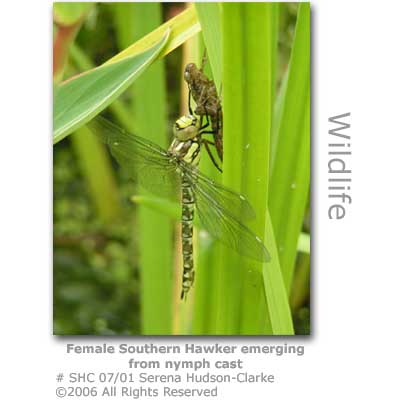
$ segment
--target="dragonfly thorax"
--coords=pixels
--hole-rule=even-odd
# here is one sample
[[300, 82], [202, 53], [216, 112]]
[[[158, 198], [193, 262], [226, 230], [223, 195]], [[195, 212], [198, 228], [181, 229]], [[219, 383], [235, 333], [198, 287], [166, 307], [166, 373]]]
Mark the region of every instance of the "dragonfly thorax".
[[176, 158], [197, 167], [200, 159], [200, 143], [198, 137], [186, 141], [182, 141], [177, 138], [174, 138], [168, 150], [171, 155]]
[[179, 118], [174, 125], [174, 138], [168, 150], [169, 153], [173, 156], [186, 162], [192, 165], [197, 165], [200, 158], [200, 127], [198, 119], [192, 115], [187, 115]]
[[183, 116], [176, 120], [174, 124], [173, 131], [174, 137], [180, 141], [186, 141], [194, 139], [198, 136], [200, 127], [198, 119], [192, 115], [186, 115], [188, 116]]

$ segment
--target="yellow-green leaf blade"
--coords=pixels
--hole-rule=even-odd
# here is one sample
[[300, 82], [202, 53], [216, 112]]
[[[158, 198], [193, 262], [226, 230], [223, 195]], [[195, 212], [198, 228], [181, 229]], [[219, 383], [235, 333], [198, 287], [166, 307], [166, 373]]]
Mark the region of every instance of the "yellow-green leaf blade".
[[206, 48], [210, 64], [212, 68], [213, 78], [218, 91], [221, 86], [222, 64], [221, 35], [221, 20], [219, 3], [208, 2], [204, 3], [198, 2], [195, 6], [201, 25], [204, 39], [206, 44]]
[[194, 7], [190, 7], [165, 23], [142, 38], [109, 60], [106, 64], [110, 64], [129, 56], [143, 51], [150, 47], [163, 37], [166, 32], [170, 29], [170, 34], [169, 39], [165, 46], [161, 51], [158, 56], [160, 58], [168, 54], [182, 44], [187, 40], [197, 34], [201, 29]]
[[137, 77], [144, 72], [147, 67], [154, 61], [167, 42], [170, 33], [167, 31], [161, 40], [152, 47], [144, 52], [131, 57], [122, 59], [114, 64], [106, 64], [72, 79], [56, 87], [54, 95], [54, 143], [58, 142], [65, 137], [95, 116], [105, 108], [121, 94], [132, 82]]

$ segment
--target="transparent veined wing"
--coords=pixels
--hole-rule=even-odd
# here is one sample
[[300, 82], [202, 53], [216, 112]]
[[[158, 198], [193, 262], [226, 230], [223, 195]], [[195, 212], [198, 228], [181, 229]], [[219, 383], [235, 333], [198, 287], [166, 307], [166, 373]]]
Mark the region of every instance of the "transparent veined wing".
[[191, 182], [195, 196], [196, 206], [197, 212], [204, 227], [211, 235], [229, 247], [241, 254], [252, 259], [263, 262], [268, 262], [271, 258], [261, 239], [246, 226], [239, 221], [233, 213], [229, 212], [229, 208], [222, 206], [213, 198], [208, 195], [206, 183], [196, 181], [197, 183]]
[[160, 196], [174, 195], [180, 182], [180, 171], [184, 173], [193, 189], [195, 195], [197, 211], [204, 227], [214, 237], [245, 256], [264, 262], [270, 260], [270, 256], [260, 239], [248, 228], [239, 221], [243, 218], [254, 218], [254, 212], [245, 197], [215, 182], [187, 163], [178, 160], [161, 147], [145, 139], [129, 133], [102, 117], [98, 117], [87, 124], [101, 141], [108, 146], [112, 154], [122, 167], [126, 169], [130, 175], [137, 183]]
[[192, 186], [194, 186], [196, 191], [200, 191], [202, 197], [206, 197], [208, 201], [217, 206], [222, 210], [232, 215], [237, 219], [242, 220], [255, 219], [255, 212], [246, 198], [242, 195], [222, 185], [217, 183], [202, 173], [196, 168], [191, 167], [190, 164], [182, 163], [180, 166], [187, 177]]
[[87, 125], [98, 137], [101, 141], [108, 146], [111, 153], [121, 166], [128, 172], [130, 177], [136, 182], [156, 195], [168, 197], [174, 197], [176, 193], [180, 178], [176, 171], [177, 167], [173, 157], [164, 149], [150, 141], [138, 136], [136, 136], [124, 130], [103, 117], [99, 116], [92, 120]]

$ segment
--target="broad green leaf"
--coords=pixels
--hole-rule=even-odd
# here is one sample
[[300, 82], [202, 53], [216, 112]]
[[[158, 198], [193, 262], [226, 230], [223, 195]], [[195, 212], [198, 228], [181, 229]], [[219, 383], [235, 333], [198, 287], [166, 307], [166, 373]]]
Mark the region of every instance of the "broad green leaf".
[[153, 46], [142, 53], [126, 58], [120, 60], [115, 63], [106, 64], [71, 79], [63, 83], [55, 88], [54, 97], [54, 143], [58, 142], [98, 114], [120, 95], [132, 82], [136, 78], [144, 72], [155, 59], [163, 48], [168, 40], [170, 31], [166, 31], [161, 40]]
[[[244, 194], [252, 205], [258, 218], [247, 224], [260, 237], [264, 236], [268, 213], [266, 212], [267, 202], [269, 167], [269, 150], [271, 119], [271, 95], [272, 65], [274, 61], [271, 54], [273, 49], [272, 36], [273, 13], [268, 3], [222, 3], [221, 11], [223, 95], [224, 143], [223, 184]], [[227, 249], [222, 249], [222, 262], [218, 283], [214, 284], [219, 297], [215, 334], [255, 334], [272, 333], [272, 328], [277, 330], [280, 326], [265, 325], [269, 320], [269, 312], [266, 301], [262, 273], [264, 264], [239, 257]], [[277, 277], [281, 275], [278, 266]], [[284, 303], [288, 304], [284, 297]]]
[[54, 101], [54, 143], [58, 142], [73, 131], [91, 119], [111, 103], [155, 60], [169, 53], [200, 31], [200, 27], [194, 7], [190, 7], [148, 34], [123, 51], [112, 58], [100, 67], [69, 80], [55, 88]]
[[[248, 198], [256, 213], [257, 217], [250, 227], [262, 238], [266, 241], [264, 236], [268, 213], [266, 212], [267, 208], [269, 177], [269, 151], [272, 107], [271, 94], [272, 66], [276, 59], [271, 56], [272, 49], [274, 49], [271, 36], [272, 30], [273, 15], [270, 3], [243, 3], [244, 24], [243, 37], [244, 41], [243, 64], [244, 71], [242, 88], [244, 92], [244, 111], [242, 111], [244, 136], [243, 143], [243, 161], [241, 165], [243, 193]], [[251, 272], [244, 272], [241, 294], [242, 304], [241, 303], [240, 334], [262, 334], [262, 326], [268, 316], [263, 279], [261, 274], [254, 275], [252, 271], [263, 272], [263, 265], [259, 263], [249, 263], [247, 269]], [[271, 334], [271, 329], [266, 331]], [[276, 275], [280, 275], [279, 269]]]
[[220, 37], [221, 39], [221, 26], [220, 5], [217, 3], [206, 3], [196, 2], [195, 6], [202, 29], [204, 41], [205, 41], [208, 58], [212, 68], [213, 78], [214, 81], [218, 90], [220, 90], [221, 84], [222, 68], [222, 54]]
[[179, 14], [145, 36], [109, 60], [107, 63], [112, 63], [151, 47], [164, 36], [167, 31], [170, 30], [169, 40], [159, 54], [158, 58], [165, 56], [185, 42], [187, 40], [197, 34], [201, 29], [194, 7], [190, 7]]
[[287, 291], [290, 289], [297, 252], [297, 243], [302, 227], [303, 220], [307, 203], [310, 183], [310, 3], [300, 3], [289, 67], [277, 102], [276, 113], [280, 115], [278, 127], [273, 127], [272, 171], [270, 177], [269, 200], [269, 208], [278, 247], [281, 267]]

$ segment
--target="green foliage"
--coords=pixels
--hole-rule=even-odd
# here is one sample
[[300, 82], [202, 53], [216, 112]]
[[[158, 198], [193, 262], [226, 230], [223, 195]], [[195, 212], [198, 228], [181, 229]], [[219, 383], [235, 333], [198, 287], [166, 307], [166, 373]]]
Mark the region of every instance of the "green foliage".
[[196, 34], [199, 28], [196, 15], [192, 7], [145, 36], [111, 59], [103, 65], [81, 75], [70, 79], [56, 87], [54, 91], [54, 143], [58, 142], [94, 117], [123, 93], [137, 77], [141, 75], [158, 57], [162, 57], [191, 37]]
[[[85, 20], [77, 41], [70, 49], [69, 73], [87, 71], [56, 86], [54, 105], [55, 156], [54, 176], [54, 333], [62, 334], [307, 334], [309, 330], [309, 235], [308, 212], [309, 166], [309, 4], [239, 3], [198, 3], [181, 12], [178, 4], [140, 3], [97, 4], [89, 20], [96, 19], [96, 27]], [[200, 220], [195, 220], [197, 237], [195, 243], [197, 275], [194, 288], [186, 303], [180, 301], [181, 253], [179, 235], [175, 235], [173, 225], [180, 217], [180, 205], [149, 196], [137, 190], [86, 129], [79, 127], [109, 105], [110, 114], [124, 127], [165, 147], [169, 145], [170, 127], [178, 114], [180, 97], [186, 94], [186, 85], [180, 76], [184, 65], [193, 61], [200, 65], [205, 46], [207, 50], [208, 63], [205, 70], [221, 91], [224, 116], [224, 152], [223, 175], [219, 174], [203, 151], [201, 167], [203, 172], [246, 196], [256, 211], [256, 220], [244, 221], [263, 240], [271, 256], [271, 261], [265, 264], [249, 260], [222, 246], [201, 231]], [[108, 61], [104, 64], [94, 69], [94, 61]], [[182, 99], [182, 112], [187, 113], [186, 99]], [[170, 19], [163, 23], [162, 13]], [[63, 139], [74, 130], [76, 135]]]
[[287, 299], [283, 289], [280, 267], [276, 259], [276, 248], [272, 231], [267, 231], [268, 237], [264, 235], [269, 219], [266, 211], [268, 186], [270, 130], [272, 119], [272, 65], [277, 64], [270, 52], [276, 48], [272, 43], [275, 39], [274, 32], [271, 27], [276, 20], [274, 14], [276, 10], [271, 8], [270, 4], [226, 4], [222, 5], [223, 27], [223, 51], [224, 135], [226, 151], [231, 153], [224, 162], [223, 183], [245, 194], [255, 208], [257, 219], [250, 226], [260, 237], [264, 237], [272, 258], [272, 262], [263, 264], [247, 261], [227, 250], [223, 250], [223, 262], [221, 276], [217, 333], [241, 334], [252, 334], [271, 333], [292, 334], [291, 317]]
[[101, 221], [107, 223], [117, 221], [120, 217], [120, 207], [116, 183], [110, 166], [110, 160], [105, 149], [101, 145], [93, 134], [86, 128], [82, 128], [74, 133], [71, 139], [73, 147], [78, 159], [79, 165], [88, 184], [95, 207]]
[[269, 201], [269, 208], [277, 240], [281, 265], [287, 291], [290, 287], [296, 258], [298, 240], [308, 199], [310, 173], [310, 47], [310, 35], [309, 3], [300, 4], [294, 38], [293, 46], [286, 80], [283, 84], [283, 92], [279, 101], [280, 106], [277, 110], [278, 133], [272, 135], [273, 146], [272, 153], [272, 170], [270, 178]]
[[155, 45], [143, 53], [130, 57], [122, 59], [117, 62], [101, 66], [63, 83], [56, 88], [54, 94], [54, 143], [58, 142], [63, 138], [84, 124], [104, 109], [124, 91], [149, 65], [157, 56], [168, 40], [168, 32], [164, 37]]
[[[169, 307], [172, 303], [172, 227], [170, 221], [165, 215], [156, 213], [150, 209], [142, 206], [138, 210], [137, 218], [139, 223], [135, 228], [134, 234], [140, 238], [139, 242], [141, 286], [141, 311], [142, 333], [147, 334], [170, 334], [172, 326], [172, 316]], [[158, 144], [164, 146], [168, 145], [165, 74], [164, 60], [158, 60], [139, 78], [132, 85], [128, 91], [128, 95], [130, 99], [129, 110], [133, 120], [132, 131], [139, 135], [149, 138]], [[123, 48], [146, 35], [162, 23], [161, 8], [159, 3], [124, 3], [111, 5], [114, 14], [119, 46]], [[158, 249], [161, 249], [160, 258], [158, 258]]]
[[[123, 223], [102, 224], [94, 210], [91, 196], [87, 194], [87, 187], [78, 160], [66, 144], [60, 143], [54, 154], [54, 246], [53, 259], [54, 281], [54, 334], [140, 334], [140, 320], [134, 312], [139, 310], [139, 285], [134, 273], [135, 269], [129, 250], [130, 234]], [[132, 208], [124, 207], [124, 219], [130, 218]], [[122, 186], [123, 196], [126, 189]]]
[[221, 37], [221, 28], [220, 5], [219, 3], [208, 3], [208, 4], [197, 2], [195, 6], [202, 30], [203, 36], [205, 40], [209, 61], [212, 69], [213, 79], [218, 90], [220, 90], [221, 82], [222, 70], [221, 66], [222, 62]]

